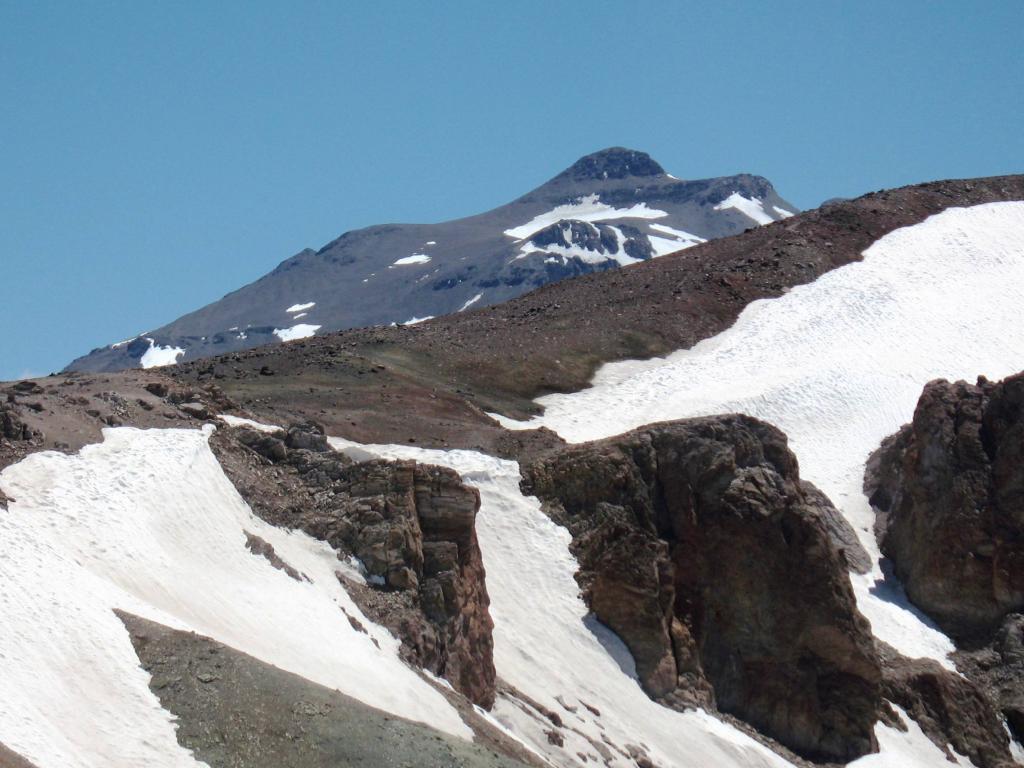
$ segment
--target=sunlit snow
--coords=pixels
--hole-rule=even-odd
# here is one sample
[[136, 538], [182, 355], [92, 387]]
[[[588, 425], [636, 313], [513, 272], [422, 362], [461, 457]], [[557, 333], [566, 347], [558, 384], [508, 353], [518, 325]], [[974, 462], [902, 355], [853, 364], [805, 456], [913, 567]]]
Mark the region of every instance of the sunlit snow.
[[146, 337], [150, 345], [139, 361], [142, 368], [146, 369], [176, 364], [179, 357], [185, 354], [185, 350], [179, 347], [163, 346], [157, 345], [153, 339]]
[[730, 209], [735, 209], [758, 224], [772, 224], [776, 219], [766, 212], [762, 201], [758, 198], [747, 198], [737, 191], [733, 193], [713, 208], [718, 211]]
[[278, 338], [285, 342], [314, 336], [316, 331], [322, 327], [321, 325], [301, 324], [283, 329], [279, 329], [275, 328], [273, 332]]
[[598, 194], [590, 194], [571, 203], [560, 205], [549, 211], [538, 215], [525, 224], [505, 230], [504, 234], [515, 239], [523, 239], [550, 225], [562, 220], [571, 219], [580, 221], [595, 222], [626, 218], [655, 219], [667, 216], [667, 212], [650, 208], [644, 203], [635, 204], [629, 208], [617, 209], [607, 204], [600, 202]]
[[405, 321], [402, 325], [413, 325], [424, 322], [435, 318], [431, 315], [421, 317], [413, 317]]
[[393, 264], [393, 266], [398, 266], [422, 264], [427, 263], [431, 261], [431, 256], [424, 254], [414, 254], [397, 259]]
[[316, 302], [305, 302], [307, 303], [295, 304], [287, 308], [286, 311], [288, 313], [292, 313], [303, 312], [310, 309], [315, 306]]
[[[765, 419], [785, 431], [801, 465], [801, 475], [824, 490], [852, 523], [866, 547], [877, 557], [877, 546], [872, 533], [874, 517], [861, 488], [865, 460], [882, 439], [910, 419], [924, 383], [936, 377], [973, 379], [981, 373], [994, 380], [1024, 369], [1024, 334], [1017, 333], [1024, 304], [1024, 202], [1005, 202], [949, 210], [884, 237], [864, 252], [864, 261], [836, 269], [776, 299], [751, 303], [730, 330], [662, 359], [608, 364], [597, 373], [591, 389], [539, 399], [546, 412], [521, 427], [550, 427], [572, 443], [600, 438], [660, 420], [739, 411]], [[907, 606], [899, 586], [884, 582], [878, 565], [869, 576], [853, 578], [860, 608], [871, 621], [875, 634], [910, 656], [929, 656], [944, 661], [953, 643]]]
[[[0, 560], [0, 692], [0, 741], [43, 768], [122, 766], [194, 766], [200, 764], [176, 742], [172, 718], [152, 693], [125, 629], [113, 611], [116, 607], [173, 627], [201, 633], [276, 666], [379, 707], [467, 739], [472, 734], [452, 707], [398, 657], [398, 640], [366, 618], [345, 592], [334, 572], [350, 570], [329, 546], [302, 534], [275, 528], [254, 517], [222, 470], [206, 442], [210, 430], [104, 429], [104, 443], [85, 447], [78, 455], [39, 452], [0, 472], [0, 487], [13, 499], [0, 517], [4, 556]], [[298, 582], [245, 549], [247, 530], [271, 543], [280, 557], [310, 580]], [[355, 631], [344, 612], [360, 620], [371, 634]]]

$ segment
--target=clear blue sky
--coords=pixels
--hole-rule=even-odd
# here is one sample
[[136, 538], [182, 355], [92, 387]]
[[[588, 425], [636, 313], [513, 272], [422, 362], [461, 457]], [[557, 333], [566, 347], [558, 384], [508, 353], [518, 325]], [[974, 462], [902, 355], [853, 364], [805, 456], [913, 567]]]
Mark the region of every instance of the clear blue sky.
[[0, 1], [0, 380], [57, 370], [77, 355], [168, 322], [258, 277], [304, 246], [318, 247], [345, 230], [388, 221], [437, 221], [483, 211], [527, 191], [590, 151], [617, 144], [648, 151], [675, 176], [695, 178], [739, 172], [763, 174], [794, 204], [808, 209], [824, 199], [932, 179], [1024, 172], [1024, 1], [806, 2], [383, 2], [66, 2]]

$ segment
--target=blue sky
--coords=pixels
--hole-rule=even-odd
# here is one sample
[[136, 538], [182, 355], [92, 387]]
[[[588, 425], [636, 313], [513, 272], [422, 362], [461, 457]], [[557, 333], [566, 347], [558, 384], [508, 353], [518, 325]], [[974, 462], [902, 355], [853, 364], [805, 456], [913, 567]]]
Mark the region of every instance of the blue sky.
[[618, 144], [647, 151], [673, 174], [687, 179], [749, 171], [769, 177], [783, 196], [804, 209], [829, 198], [932, 179], [1024, 172], [1024, 2], [831, 2], [526, 2], [374, 3], [310, 2], [0, 2], [0, 380], [48, 373], [88, 350], [157, 327], [262, 275], [302, 247], [318, 247], [346, 230], [389, 221], [439, 221], [490, 209], [534, 187], [590, 151]]

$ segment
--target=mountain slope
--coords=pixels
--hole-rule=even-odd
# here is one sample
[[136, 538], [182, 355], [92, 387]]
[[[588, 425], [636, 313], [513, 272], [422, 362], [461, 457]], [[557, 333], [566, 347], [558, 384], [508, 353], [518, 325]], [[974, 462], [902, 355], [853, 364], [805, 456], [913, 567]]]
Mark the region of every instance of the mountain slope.
[[[685, 253], [546, 286], [526, 297], [410, 327], [353, 330], [158, 370], [69, 374], [6, 386], [0, 407], [0, 601], [11, 630], [0, 637], [0, 741], [40, 766], [116, 764], [105, 753], [159, 753], [152, 764], [191, 764], [184, 740], [192, 698], [223, 690], [215, 671], [163, 694], [164, 678], [147, 677], [110, 608], [127, 610], [174, 630], [188, 629], [369, 705], [430, 724], [458, 739], [478, 727], [452, 699], [439, 700], [402, 662], [396, 637], [364, 610], [350, 581], [363, 573], [346, 559], [349, 552], [284, 528], [245, 502], [256, 490], [233, 486], [223, 462], [197, 427], [220, 413], [288, 426], [313, 419], [332, 437], [328, 443], [357, 463], [376, 460], [437, 464], [455, 470], [482, 500], [476, 523], [493, 621], [494, 664], [500, 682], [490, 717], [524, 748], [564, 766], [807, 765], [751, 728], [703, 711], [677, 712], [646, 696], [636, 679], [642, 659], [590, 615], [572, 539], [549, 505], [523, 487], [531, 463], [558, 454], [560, 442], [709, 410], [765, 415], [788, 432], [802, 472], [832, 498], [872, 555], [872, 572], [848, 577], [880, 648], [887, 641], [883, 701], [860, 767], [945, 766], [950, 742], [985, 768], [1005, 765], [1009, 742], [998, 721], [986, 736], [1000, 739], [987, 758], [973, 732], [973, 720], [955, 722], [955, 732], [931, 715], [941, 709], [954, 721], [966, 710], [947, 706], [953, 645], [902, 601], [901, 585], [881, 570], [858, 484], [869, 444], [906, 418], [906, 393], [950, 357], [965, 369], [1020, 365], [1020, 340], [1001, 338], [1015, 327], [1024, 239], [1024, 177], [942, 182], [861, 197], [698, 247]], [[739, 467], [729, 485], [711, 483], [703, 500], [721, 499], [755, 517], [790, 492], [774, 484], [765, 461]], [[595, 522], [614, 522], [623, 509], [621, 473], [592, 465], [593, 478], [574, 472]], [[530, 399], [557, 390], [578, 393], [545, 400], [549, 429], [511, 432], [482, 410], [521, 416], [540, 409]], [[658, 461], [660, 489], [649, 498], [686, 500], [688, 461]], [[799, 529], [783, 526], [774, 544], [824, 551], [825, 561], [842, 565], [825, 531], [803, 540]], [[778, 557], [751, 558], [743, 545], [730, 562], [752, 580]], [[774, 594], [752, 606], [769, 624], [782, 621], [788, 597]], [[663, 360], [633, 361], [602, 370], [593, 388], [580, 392], [603, 362], [687, 350]], [[248, 531], [274, 547], [272, 552], [307, 581], [246, 546]], [[926, 673], [891, 677], [912, 656], [930, 657]], [[184, 427], [189, 429], [109, 429], [100, 443], [71, 456], [63, 451], [99, 440], [101, 426]], [[842, 646], [823, 624], [811, 639], [825, 653]], [[684, 626], [669, 625], [673, 657], [687, 649]], [[282, 465], [253, 459], [268, 484], [281, 477]], [[178, 732], [157, 700], [184, 720]], [[777, 670], [784, 675], [802, 669], [788, 660]], [[320, 735], [292, 734], [314, 746]]]
[[389, 224], [348, 232], [317, 251], [307, 249], [286, 260], [265, 277], [169, 324], [128, 341], [98, 349], [68, 365], [68, 370], [109, 370], [190, 360], [346, 328], [406, 323], [503, 302], [539, 286], [573, 276], [640, 262], [792, 215], [795, 209], [777, 195], [767, 179], [745, 175], [690, 181], [675, 179], [645, 153], [615, 147], [587, 156], [540, 187], [510, 203], [483, 214], [439, 224]]

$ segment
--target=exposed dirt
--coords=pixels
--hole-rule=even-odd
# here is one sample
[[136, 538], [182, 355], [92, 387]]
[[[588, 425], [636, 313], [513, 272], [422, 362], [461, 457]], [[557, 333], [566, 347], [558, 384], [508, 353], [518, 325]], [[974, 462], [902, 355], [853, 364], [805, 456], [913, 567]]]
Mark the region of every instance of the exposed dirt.
[[525, 750], [493, 729], [479, 729], [475, 743], [466, 742], [369, 706], [357, 700], [284, 671], [200, 635], [180, 631], [125, 613], [118, 613], [128, 630], [142, 665], [151, 675], [150, 687], [163, 706], [178, 718], [177, 741], [211, 766], [237, 768], [311, 768], [345, 766], [375, 767], [418, 766], [481, 768], [522, 768], [526, 764], [510, 756]]
[[35, 768], [34, 764], [30, 762], [0, 743], [0, 768]]

